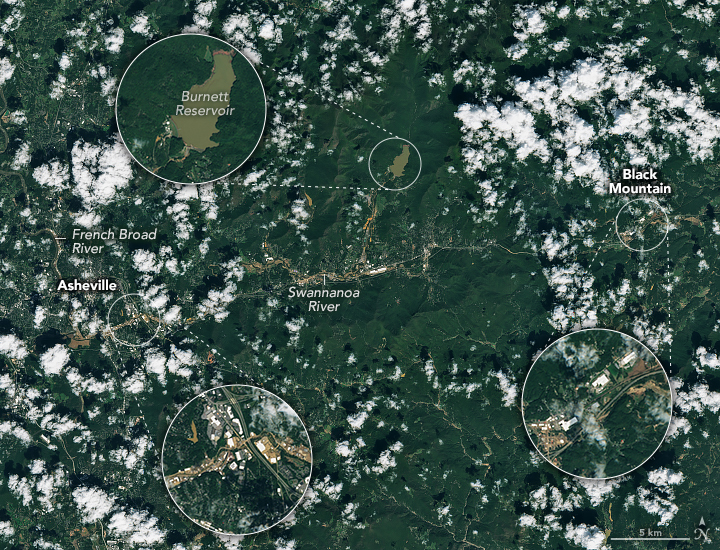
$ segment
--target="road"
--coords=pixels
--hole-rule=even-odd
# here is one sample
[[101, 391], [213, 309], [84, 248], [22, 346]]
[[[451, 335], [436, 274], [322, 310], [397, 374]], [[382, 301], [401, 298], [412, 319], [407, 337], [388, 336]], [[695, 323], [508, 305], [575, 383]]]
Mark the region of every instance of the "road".
[[[617, 394], [607, 403], [600, 410], [597, 416], [599, 422], [608, 415], [611, 409], [626, 393], [626, 392], [638, 382], [655, 375], [662, 371], [660, 366], [656, 368], [642, 373], [624, 381]], [[557, 457], [574, 443], [582, 438], [584, 432], [580, 431], [564, 446], [547, 455], [551, 460]], [[597, 402], [596, 400], [590, 407]]]
[[[266, 469], [270, 471], [288, 495], [294, 495], [297, 493], [278, 472], [276, 472], [272, 465], [257, 448], [249, 437], [249, 433], [242, 411], [236, 398], [227, 388], [223, 386], [222, 390], [228, 402], [236, 413], [240, 422], [244, 434], [238, 433], [228, 416], [221, 408], [219, 410], [228, 425], [230, 425], [233, 431], [240, 439], [250, 451]], [[222, 403], [216, 402], [217, 406]]]

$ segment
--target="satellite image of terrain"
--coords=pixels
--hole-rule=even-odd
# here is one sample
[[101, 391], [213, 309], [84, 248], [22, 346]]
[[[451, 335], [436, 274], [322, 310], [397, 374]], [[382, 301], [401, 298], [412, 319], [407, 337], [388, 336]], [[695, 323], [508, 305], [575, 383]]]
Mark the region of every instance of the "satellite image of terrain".
[[253, 386], [233, 385], [208, 390], [194, 399], [180, 411], [167, 430], [162, 450], [162, 467], [167, 488], [173, 500], [188, 517], [203, 527], [225, 534], [250, 534], [267, 529], [285, 518], [297, 505], [307, 488], [312, 464], [312, 458], [308, 436], [297, 414], [277, 396]]
[[[0, 3], [0, 549], [19, 550], [711, 549], [720, 539], [720, 4], [716, 0], [5, 0]], [[162, 449], [170, 423], [196, 395], [227, 385], [252, 385], [278, 395], [298, 415], [308, 434], [313, 460], [310, 481], [299, 503], [282, 521], [253, 535], [227, 535], [191, 520], [175, 502], [163, 478], [199, 463], [178, 463], [163, 472]], [[642, 465], [615, 477], [615, 456], [572, 455], [593, 441], [584, 437], [554, 458], [523, 423], [522, 389], [539, 354], [561, 338], [594, 327], [632, 336], [654, 354], [669, 379], [673, 414], [667, 432], [655, 452], [644, 442]], [[609, 410], [602, 429], [639, 438], [620, 415], [626, 409], [642, 434], [650, 425], [652, 401], [661, 395], [639, 380]], [[257, 132], [238, 132], [232, 116], [252, 114]], [[256, 90], [255, 110], [241, 100], [244, 85]], [[599, 385], [613, 384], [610, 359]], [[203, 415], [192, 419], [201, 446]], [[602, 410], [601, 393], [586, 397]], [[187, 117], [209, 117], [195, 128]], [[216, 479], [216, 472], [196, 478], [198, 483]]]
[[522, 403], [525, 426], [535, 446], [544, 457], [561, 470], [580, 477], [602, 479], [627, 474], [649, 459], [662, 442], [671, 420], [672, 402], [669, 382], [661, 365], [651, 352], [635, 339], [620, 333], [603, 329], [586, 329], [563, 337], [544, 350], [530, 369], [523, 388]]

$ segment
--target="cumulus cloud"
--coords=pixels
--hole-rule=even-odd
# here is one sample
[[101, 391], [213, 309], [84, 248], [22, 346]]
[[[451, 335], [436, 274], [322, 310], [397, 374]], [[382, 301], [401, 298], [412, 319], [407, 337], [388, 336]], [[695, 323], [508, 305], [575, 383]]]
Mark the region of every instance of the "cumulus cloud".
[[668, 487], [682, 483], [684, 479], [682, 472], [676, 472], [664, 467], [648, 472], [648, 481], [653, 484], [662, 487]]
[[[460, 105], [455, 116], [462, 122], [463, 138], [468, 141], [478, 141], [496, 143], [502, 139], [513, 148], [518, 159], [525, 160], [529, 155], [533, 154], [545, 161], [549, 160], [550, 155], [547, 142], [538, 136], [534, 126], [534, 118], [528, 109], [514, 103], [503, 104], [499, 109], [493, 104], [487, 103], [479, 106], [467, 104]], [[491, 163], [499, 161], [504, 156], [500, 150], [494, 147], [484, 147], [480, 149], [472, 149], [468, 148], [463, 151], [468, 168], [472, 171], [485, 169]]]
[[706, 348], [701, 346], [696, 349], [696, 354], [700, 363], [701, 367], [706, 367], [714, 370], [720, 368], [720, 357], [714, 353], [710, 352]]
[[49, 163], [44, 164], [36, 168], [33, 172], [33, 177], [41, 186], [60, 190], [65, 189], [70, 176], [68, 166], [57, 160], [54, 160]]
[[347, 417], [348, 422], [353, 429], [355, 431], [359, 430], [362, 426], [369, 416], [367, 412], [363, 410], [356, 413]]
[[592, 506], [596, 507], [609, 496], [612, 495], [615, 488], [620, 485], [621, 480], [616, 478], [608, 480], [599, 480], [584, 478], [578, 478], [574, 480], [584, 488]]
[[585, 524], [581, 524], [577, 526], [570, 524], [566, 527], [565, 536], [566, 538], [579, 546], [588, 550], [598, 550], [603, 547], [605, 536], [602, 530], [596, 526], [589, 526]]
[[11, 168], [14, 170], [20, 170], [29, 164], [31, 158], [30, 151], [30, 147], [28, 143], [23, 143], [17, 150], [15, 155], [11, 164]]
[[22, 478], [15, 474], [13, 474], [8, 477], [8, 488], [12, 494], [18, 498], [24, 507], [28, 507], [33, 501], [32, 490], [32, 483], [26, 478]]
[[395, 458], [392, 453], [390, 449], [385, 449], [380, 455], [377, 460], [375, 465], [370, 468], [376, 474], [380, 474], [385, 472], [390, 469], [395, 467], [397, 463]]
[[105, 43], [107, 50], [113, 53], [119, 53], [119, 52], [124, 41], [124, 33], [123, 29], [117, 28], [109, 32], [104, 38]]
[[148, 15], [141, 13], [134, 16], [130, 29], [133, 32], [149, 38], [152, 34], [150, 30]]
[[662, 526], [667, 525], [675, 516], [678, 511], [678, 507], [671, 500], [654, 494], [643, 487], [638, 488], [638, 502], [649, 514], [659, 516], [658, 526]]
[[499, 386], [503, 394], [502, 402], [505, 407], [511, 407], [516, 404], [517, 390], [517, 384], [507, 375], [501, 371], [497, 371], [490, 374], [497, 378]]
[[12, 359], [21, 360], [27, 356], [28, 352], [24, 342], [14, 335], [10, 334], [8, 335], [0, 335], [0, 353]]
[[7, 538], [11, 538], [15, 533], [14, 529], [10, 521], [0, 521], [0, 536]]
[[701, 414], [706, 408], [715, 414], [720, 409], [720, 393], [711, 391], [706, 383], [701, 382], [694, 385], [688, 392], [678, 391], [676, 395], [675, 405], [684, 413], [688, 413], [693, 411]]
[[[503, 102], [486, 99], [479, 104], [462, 104], [455, 115], [461, 121], [464, 146], [462, 151], [466, 169], [471, 174], [497, 166], [511, 154], [522, 163], [531, 155], [550, 166], [550, 173], [556, 181], [590, 186], [603, 194], [611, 171], [616, 169], [616, 151], [607, 149], [608, 138], [621, 137], [624, 143], [621, 162], [638, 165], [652, 163], [659, 165], [677, 148], [686, 149], [695, 162], [711, 159], [720, 138], [720, 117], [706, 108], [698, 87], [693, 83], [689, 92], [674, 88], [653, 77], [653, 69], [633, 72], [628, 69], [624, 61], [626, 56], [638, 54], [635, 44], [612, 45], [599, 48], [590, 56], [563, 70], [549, 69], [547, 74], [527, 80], [516, 78], [510, 81], [517, 99]], [[544, 26], [543, 17], [535, 7], [517, 8], [515, 26], [520, 38], [536, 37]], [[528, 52], [527, 46], [522, 41], [512, 47], [511, 57], [522, 57]], [[580, 105], [592, 111], [592, 124], [579, 115]], [[647, 139], [656, 128], [660, 135], [657, 139]], [[492, 185], [499, 188], [502, 182], [493, 178]]]
[[32, 442], [32, 438], [27, 430], [18, 425], [14, 423], [9, 421], [0, 422], [0, 437], [8, 434], [13, 436], [20, 440], [23, 444], [27, 445]]
[[164, 541], [165, 533], [157, 525], [158, 519], [144, 511], [128, 510], [130, 511], [121, 511], [116, 513], [110, 517], [107, 527], [112, 535], [121, 537], [130, 544], [154, 545]]
[[72, 175], [75, 181], [73, 192], [81, 198], [86, 209], [92, 210], [98, 206], [108, 205], [115, 201], [119, 191], [126, 188], [133, 175], [131, 157], [116, 135], [115, 140], [111, 143], [92, 144], [81, 141], [75, 143], [71, 152]]
[[10, 62], [8, 58], [0, 58], [0, 85], [4, 84], [8, 80], [11, 78], [14, 72], [15, 68]]
[[57, 343], [54, 347], [48, 350], [40, 356], [40, 365], [44, 372], [49, 375], [56, 375], [60, 373], [62, 369], [70, 360], [70, 353], [66, 346]]
[[145, 351], [146, 364], [146, 368], [148, 372], [156, 374], [159, 382], [163, 385], [165, 385], [166, 379], [166, 369], [167, 359], [160, 349], [152, 348]]

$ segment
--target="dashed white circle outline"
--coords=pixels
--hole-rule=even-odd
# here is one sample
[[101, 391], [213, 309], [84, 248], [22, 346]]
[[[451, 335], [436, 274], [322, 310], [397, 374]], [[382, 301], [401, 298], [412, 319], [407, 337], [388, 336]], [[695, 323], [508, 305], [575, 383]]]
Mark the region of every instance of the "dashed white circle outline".
[[[160, 179], [178, 185], [192, 185], [196, 186], [214, 182], [224, 178], [228, 176], [243, 166], [256, 151], [263, 137], [267, 123], [267, 119], [268, 105], [266, 92], [263, 83], [255, 66], [240, 50], [231, 44], [214, 36], [200, 33], [182, 33], [169, 36], [151, 44], [141, 51], [132, 61], [123, 74], [115, 96], [115, 115], [118, 134], [124, 146], [134, 161], [147, 172]], [[138, 161], [127, 146], [123, 137], [118, 117], [118, 97], [125, 76], [132, 66], [135, 61], [144, 53], [154, 46], [165, 40], [178, 37], [179, 36], [200, 36], [217, 40], [225, 44], [234, 50], [245, 59], [255, 73], [263, 93], [264, 102], [264, 114], [262, 127], [259, 133], [258, 140], [254, 147], [247, 157], [234, 168], [222, 176], [202, 182], [178, 182], [165, 178], [154, 173]]]
[[[296, 509], [305, 497], [309, 488], [314, 464], [314, 457], [312, 443], [306, 426], [299, 414], [284, 400], [272, 392], [260, 387], [247, 384], [225, 384], [204, 391], [196, 395], [181, 408], [170, 423], [164, 436], [161, 452], [161, 471], [163, 478], [164, 485], [169, 496], [180, 512], [197, 525], [206, 530], [213, 533], [225, 536], [236, 537], [242, 537], [257, 534], [268, 530], [274, 527], [289, 517]], [[307, 478], [307, 482], [303, 493], [292, 508], [280, 519], [276, 522], [260, 530], [246, 533], [232, 533], [220, 531], [204, 526], [188, 515], [185, 512], [176, 502], [167, 485], [164, 467], [164, 454], [167, 435], [170, 431], [174, 422], [186, 407], [195, 400], [208, 392], [220, 389], [224, 387], [236, 387], [241, 386], [255, 389], [270, 395], [279, 400], [290, 408], [296, 416], [303, 428], [306, 436], [311, 457], [310, 468]]]
[[[667, 213], [658, 201], [651, 199], [639, 198], [627, 202], [618, 212], [615, 221], [615, 232], [620, 242], [628, 249], [637, 252], [648, 252], [656, 249], [665, 242], [669, 234], [670, 222]], [[620, 236], [618, 224], [619, 216], [626, 207], [633, 203], [640, 201], [656, 204], [665, 217], [666, 221], [666, 227], [665, 234], [660, 242], [652, 248], [646, 249], [636, 249], [631, 247], [624, 242]]]
[[[561, 472], [572, 477], [580, 479], [586, 479], [592, 481], [603, 481], [622, 477], [631, 473], [645, 464], [656, 454], [660, 447], [665, 441], [669, 432], [673, 421], [674, 393], [670, 383], [668, 374], [655, 354], [644, 344], [634, 337], [622, 332], [616, 330], [599, 327], [593, 327], [568, 333], [555, 340], [546, 346], [534, 360], [524, 380], [521, 395], [520, 407], [523, 426], [530, 441], [536, 451], [542, 458], [547, 463]], [[635, 341], [648, 351], [660, 366], [666, 380], [670, 393], [670, 416], [666, 431], [656, 447], [641, 463], [629, 470], [621, 474], [602, 478], [590, 478], [573, 474], [564, 470], [551, 462], [538, 448], [529, 433], [525, 419], [524, 408], [524, 395], [529, 375], [535, 365], [543, 354], [554, 345], [561, 340], [577, 333], [598, 330], [616, 333], [622, 336], [630, 338]]]
[[[403, 138], [392, 136], [394, 137], [387, 138], [377, 143], [373, 148], [368, 158], [368, 170], [371, 177], [376, 184], [381, 188], [390, 191], [402, 191], [407, 189], [413, 185], [418, 179], [422, 170], [422, 159], [418, 149], [412, 142]], [[419, 157], [420, 163], [417, 176], [411, 183], [404, 187], [395, 189], [386, 187], [381, 184], [374, 178], [370, 164], [373, 153], [378, 146], [389, 140], [400, 140], [406, 142], [414, 148]]]
[[[114, 341], [122, 345], [133, 348], [139, 348], [147, 346], [150, 342], [156, 338], [159, 333], [162, 322], [159, 322], [154, 334], [147, 340], [139, 344], [132, 344], [116, 337], [114, 333], [111, 329], [112, 325], [110, 321], [110, 316], [112, 309], [118, 301], [129, 296], [138, 296], [146, 301], [145, 297], [138, 293], [129, 293], [121, 296], [114, 301], [111, 305], [107, 315], [107, 328], [113, 340]], [[158, 312], [158, 318], [160, 312], [155, 308]]]

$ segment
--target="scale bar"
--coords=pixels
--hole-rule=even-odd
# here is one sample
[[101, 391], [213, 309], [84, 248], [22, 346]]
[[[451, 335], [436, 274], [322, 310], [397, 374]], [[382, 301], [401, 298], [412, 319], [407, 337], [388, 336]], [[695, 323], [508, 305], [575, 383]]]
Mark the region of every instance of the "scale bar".
[[611, 538], [608, 540], [615, 541], [654, 541], [652, 540], [661, 541], [687, 541], [692, 540], [688, 537], [684, 538], [674, 537], [648, 537], [644, 538]]

